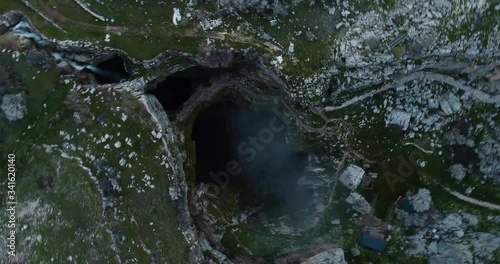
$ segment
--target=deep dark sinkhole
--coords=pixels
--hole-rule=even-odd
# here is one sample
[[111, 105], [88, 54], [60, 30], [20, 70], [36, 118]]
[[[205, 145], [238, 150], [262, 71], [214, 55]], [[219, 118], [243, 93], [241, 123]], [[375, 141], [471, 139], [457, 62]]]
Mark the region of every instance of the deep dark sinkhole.
[[182, 106], [195, 92], [195, 90], [210, 86], [210, 78], [218, 76], [226, 72], [232, 71], [232, 69], [211, 69], [199, 66], [195, 66], [185, 70], [177, 72], [168, 76], [162, 81], [158, 83], [154, 89], [148, 90], [145, 93], [154, 95], [162, 105], [166, 111], [170, 111], [175, 110]]
[[196, 177], [197, 185], [201, 182], [212, 185], [211, 190], [217, 193], [222, 203], [231, 195], [237, 195], [240, 207], [244, 209], [261, 207], [268, 216], [279, 216], [285, 214], [292, 215], [305, 207], [309, 200], [310, 192], [297, 185], [297, 180], [303, 175], [307, 160], [307, 154], [295, 151], [287, 144], [286, 137], [287, 127], [277, 114], [270, 111], [256, 111], [249, 108], [225, 102], [216, 104], [208, 108], [198, 115], [193, 127], [192, 137], [196, 145]]
[[147, 92], [149, 94], [153, 94], [159, 101], [165, 110], [174, 110], [178, 108], [184, 104], [191, 96], [194, 92], [196, 88], [196, 82], [188, 78], [172, 76], [169, 76], [163, 81], [159, 83], [155, 89]]
[[101, 61], [97, 63], [90, 68], [86, 70], [92, 73], [99, 84], [118, 83], [122, 81], [128, 80], [130, 77], [129, 73], [126, 70], [125, 61], [120, 55], [114, 55]]

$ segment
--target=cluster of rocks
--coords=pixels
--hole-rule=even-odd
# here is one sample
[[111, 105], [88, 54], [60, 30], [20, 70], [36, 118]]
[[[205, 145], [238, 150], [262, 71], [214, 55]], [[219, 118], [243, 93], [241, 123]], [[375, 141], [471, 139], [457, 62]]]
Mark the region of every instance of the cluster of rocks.
[[[496, 184], [500, 184], [500, 130], [494, 120], [497, 114], [495, 113], [487, 116], [485, 122], [477, 123], [474, 125], [468, 125], [473, 122], [460, 122], [456, 128], [452, 128], [449, 132], [444, 135], [444, 143], [470, 152], [468, 159], [467, 157], [468, 164], [452, 164], [449, 169], [450, 175], [456, 180], [460, 181], [469, 173], [474, 172], [482, 174], [482, 183], [488, 180]], [[452, 152], [450, 156], [459, 155]], [[477, 139], [478, 134], [483, 136]], [[480, 164], [474, 164], [471, 162], [477, 162]], [[479, 170], [475, 169], [477, 165]]]
[[494, 257], [494, 252], [500, 249], [500, 234], [479, 232], [475, 231], [479, 223], [479, 219], [477, 216], [463, 212], [458, 213], [442, 214], [431, 206], [430, 197], [430, 191], [422, 189], [417, 194], [409, 198], [413, 207], [415, 208], [416, 213], [410, 213], [397, 207], [396, 212], [398, 219], [402, 221], [404, 226], [408, 228], [414, 228], [416, 233], [407, 237], [409, 245], [406, 251], [409, 255], [429, 256], [429, 263], [435, 264], [442, 263], [457, 263], [461, 264], [472, 263], [483, 263], [483, 261], [491, 261]]
[[234, 13], [237, 11], [245, 13], [249, 13], [249, 12], [261, 14], [268, 14], [270, 13], [274, 15], [284, 15], [288, 14], [288, 7], [284, 0], [279, 0], [270, 1], [250, 0], [218, 0], [218, 6], [225, 11], [230, 13]]
[[429, 210], [432, 204], [432, 199], [430, 191], [427, 189], [423, 188], [418, 190], [418, 192], [414, 195], [409, 197], [409, 199], [413, 207], [416, 212], [423, 212]]
[[352, 209], [361, 214], [369, 214], [371, 211], [371, 205], [367, 202], [365, 198], [359, 194], [355, 192], [352, 192], [346, 199], [345, 201], [352, 206]]
[[[466, 94], [460, 97], [457, 96], [458, 90], [431, 82], [423, 82], [413, 81], [412, 83], [404, 85], [400, 85], [396, 87], [395, 96], [389, 95], [385, 96], [384, 106], [387, 105], [386, 110], [386, 125], [395, 125], [404, 130], [412, 129], [413, 134], [438, 131], [455, 118], [452, 114], [458, 113], [464, 108], [463, 105], [469, 105], [470, 99], [470, 95]], [[377, 108], [375, 105], [374, 111], [375, 113]]]
[[336, 27], [346, 26], [349, 29], [338, 47], [339, 57], [345, 58], [345, 63], [347, 67], [364, 66], [375, 63], [379, 64], [389, 62], [394, 59], [392, 51], [385, 48], [385, 45], [392, 41], [399, 35], [401, 29], [406, 29], [409, 40], [423, 41], [422, 36], [426, 37], [425, 43], [429, 46], [433, 43], [438, 34], [437, 30], [441, 23], [451, 12], [452, 4], [446, 0], [432, 1], [435, 3], [422, 2], [411, 0], [406, 0], [397, 4], [396, 8], [386, 13], [381, 13], [373, 11], [367, 13], [356, 17], [354, 21], [344, 21]]
[[[339, 41], [335, 54], [335, 61], [344, 61], [341, 68], [348, 67], [349, 71], [341, 71], [336, 67], [325, 68], [323, 73], [314, 76], [312, 83], [308, 85], [307, 90], [314, 91], [324, 86], [324, 81], [321, 75], [327, 76], [337, 88], [328, 96], [335, 104], [339, 93], [361, 89], [387, 81], [392, 81], [396, 77], [420, 70], [432, 68], [436, 70], [449, 69], [461, 64], [460, 62], [448, 63], [444, 60], [447, 65], [440, 65], [444, 57], [450, 57], [454, 54], [466, 54], [470, 58], [482, 56], [491, 57], [498, 57], [500, 53], [498, 35], [498, 27], [493, 28], [493, 32], [488, 32], [486, 41], [481, 38], [484, 34], [479, 32], [451, 41], [442, 32], [443, 21], [447, 21], [446, 28], [453, 27], [454, 23], [448, 21], [469, 19], [474, 19], [474, 16], [463, 15], [464, 10], [471, 10], [477, 8], [473, 13], [481, 17], [488, 8], [488, 3], [479, 4], [473, 1], [469, 1], [453, 4], [446, 0], [432, 1], [431, 3], [412, 0], [406, 0], [397, 4], [393, 10], [384, 12], [367, 12], [353, 17], [347, 15], [338, 27], [346, 26], [347, 31]], [[461, 110], [456, 93], [440, 95], [429, 104], [431, 108], [441, 108], [442, 112], [449, 115]], [[402, 57], [395, 57], [392, 48], [388, 47], [391, 42], [401, 36], [401, 32], [406, 32], [406, 38], [401, 47], [407, 51]], [[476, 82], [475, 87], [481, 89], [492, 86], [499, 87], [483, 81]], [[472, 69], [464, 69], [467, 75]], [[426, 58], [422, 63], [421, 58]]]
[[16, 25], [21, 21], [22, 17], [18, 12], [12, 11], [10, 11], [0, 16], [0, 35], [2, 35], [6, 33], [9, 29], [10, 28]]
[[492, 180], [496, 185], [500, 184], [500, 128], [496, 126], [495, 130], [483, 138], [479, 145], [475, 150], [480, 160], [479, 169], [484, 174], [484, 178]]
[[274, 264], [300, 263], [303, 264], [327, 264], [325, 263], [334, 264], [347, 264], [344, 254], [343, 250], [334, 245], [322, 245], [302, 253], [289, 255], [289, 256], [275, 260]]

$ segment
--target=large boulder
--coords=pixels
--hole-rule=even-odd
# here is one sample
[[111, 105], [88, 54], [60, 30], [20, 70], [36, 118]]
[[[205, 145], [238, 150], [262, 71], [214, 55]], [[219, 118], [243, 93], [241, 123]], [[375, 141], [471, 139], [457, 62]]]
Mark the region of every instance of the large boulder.
[[356, 189], [361, 182], [365, 173], [365, 172], [361, 167], [351, 164], [346, 168], [340, 176], [339, 179], [343, 184], [345, 186], [351, 190], [352, 190]]
[[432, 202], [432, 198], [428, 189], [423, 188], [418, 190], [417, 194], [414, 195], [409, 197], [409, 199], [413, 207], [416, 212], [423, 212], [429, 210], [431, 206]]
[[0, 107], [9, 121], [14, 121], [22, 119], [27, 113], [26, 103], [25, 100], [24, 96], [20, 93], [18, 94], [8, 94], [3, 97], [2, 100]]
[[464, 180], [463, 179], [466, 175], [466, 168], [461, 164], [453, 164], [453, 165], [449, 167], [449, 171], [452, 177], [457, 180], [460, 181]]
[[272, 1], [250, 0], [219, 0], [218, 5], [219, 7], [228, 11], [232, 13], [238, 11], [246, 13], [251, 12], [261, 14], [284, 15], [288, 14], [287, 5], [282, 1]]
[[437, 244], [437, 254], [431, 256], [428, 261], [429, 264], [470, 264], [474, 263], [473, 260], [473, 256], [469, 249], [466, 245], [460, 244], [456, 244], [442, 241]]
[[347, 264], [346, 259], [345, 261], [344, 251], [340, 248], [335, 248], [325, 251], [323, 251], [313, 256], [302, 262], [300, 263], [303, 264]]
[[2, 35], [8, 32], [9, 27], [8, 27], [6, 23], [4, 23], [0, 22], [0, 35]]
[[14, 11], [9, 11], [2, 16], [0, 16], [0, 24], [4, 24], [8, 28], [12, 27], [16, 25], [22, 20], [22, 16], [21, 13]]
[[468, 239], [472, 242], [473, 250], [473, 254], [477, 257], [486, 260], [492, 261], [494, 258], [494, 254], [500, 247], [500, 237], [494, 234], [478, 232], [477, 233], [473, 233], [468, 236]]
[[358, 212], [362, 214], [367, 214], [371, 212], [371, 207], [364, 197], [359, 194], [355, 192], [354, 192], [349, 195], [345, 201], [350, 204], [351, 204], [353, 209]]
[[386, 117], [386, 121], [385, 119], [386, 126], [392, 125], [397, 127], [404, 131], [408, 130], [409, 125], [410, 123], [411, 115], [410, 113], [398, 110], [392, 110]]
[[410, 255], [426, 255], [428, 250], [427, 241], [425, 238], [426, 232], [424, 231], [420, 231], [413, 236], [409, 236], [408, 239], [409, 243], [409, 247], [406, 252]]

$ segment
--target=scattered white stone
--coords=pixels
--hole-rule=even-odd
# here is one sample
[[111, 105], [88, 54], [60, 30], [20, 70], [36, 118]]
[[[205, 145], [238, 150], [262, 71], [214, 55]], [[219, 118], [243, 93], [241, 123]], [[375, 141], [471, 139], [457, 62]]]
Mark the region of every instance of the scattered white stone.
[[282, 56], [277, 56], [276, 59], [271, 61], [271, 64], [277, 68], [281, 69], [282, 68], [281, 66], [283, 62], [284, 61]]

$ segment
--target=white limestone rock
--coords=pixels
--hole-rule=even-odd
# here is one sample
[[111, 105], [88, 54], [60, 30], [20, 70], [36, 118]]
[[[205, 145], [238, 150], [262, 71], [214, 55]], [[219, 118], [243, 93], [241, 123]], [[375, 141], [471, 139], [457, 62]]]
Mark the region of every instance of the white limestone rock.
[[406, 112], [399, 110], [392, 110], [386, 117], [386, 126], [393, 125], [399, 126], [402, 130], [406, 131], [408, 129], [411, 117], [411, 113]]
[[371, 207], [364, 197], [359, 194], [355, 192], [353, 192], [347, 197], [345, 201], [350, 204], [351, 204], [353, 209], [358, 212], [362, 214], [367, 214], [371, 212]]
[[452, 164], [454, 165], [450, 166], [449, 170], [448, 170], [453, 178], [459, 181], [462, 181], [466, 175], [466, 168], [461, 164]]
[[459, 98], [455, 95], [451, 93], [448, 96], [448, 101], [453, 112], [457, 112], [461, 110], [461, 103]]
[[423, 188], [418, 190], [417, 194], [414, 195], [409, 197], [409, 199], [416, 212], [423, 212], [429, 210], [432, 203], [432, 198], [428, 189]]
[[469, 240], [472, 241], [473, 254], [477, 257], [490, 261], [494, 261], [494, 254], [500, 247], [500, 236], [494, 234], [478, 232], [477, 233], [473, 233], [468, 236]]
[[303, 264], [327, 264], [325, 263], [332, 264], [347, 264], [346, 259], [345, 261], [344, 251], [340, 248], [334, 248], [332, 249], [320, 252], [304, 261], [300, 263]]
[[365, 172], [362, 168], [356, 165], [351, 164], [344, 170], [339, 179], [343, 184], [345, 186], [351, 190], [352, 190], [356, 189], [361, 182]]
[[437, 245], [437, 250], [438, 254], [433, 255], [429, 258], [428, 263], [431, 264], [448, 264], [452, 263], [457, 264], [461, 264], [474, 263], [472, 254], [466, 245], [460, 244], [455, 244], [443, 241], [439, 241]]
[[27, 113], [26, 101], [22, 94], [20, 93], [18, 94], [8, 94], [3, 97], [2, 100], [0, 107], [9, 121], [14, 121], [22, 119]]
[[451, 115], [453, 112], [449, 101], [443, 98], [440, 102], [440, 106], [442, 111], [444, 115]]
[[212, 30], [218, 27], [223, 23], [221, 19], [205, 19], [200, 22], [200, 25], [204, 31], [207, 31]]
[[177, 26], [180, 21], [181, 21], [182, 17], [180, 13], [180, 9], [178, 8], [173, 8], [174, 14], [172, 19], [173, 23], [173, 24]]

